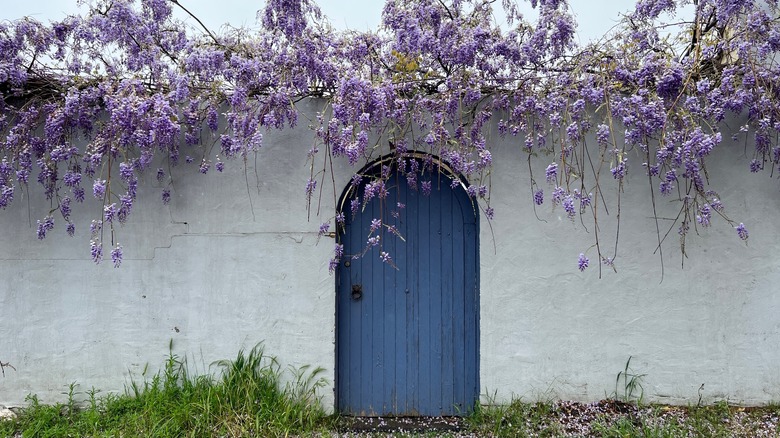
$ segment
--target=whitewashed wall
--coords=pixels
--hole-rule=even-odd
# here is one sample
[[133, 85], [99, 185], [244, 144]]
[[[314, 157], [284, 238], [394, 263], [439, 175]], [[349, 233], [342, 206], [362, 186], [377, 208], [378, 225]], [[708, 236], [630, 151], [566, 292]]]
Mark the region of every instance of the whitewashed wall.
[[[269, 132], [257, 157], [248, 159], [246, 177], [242, 160], [230, 161], [224, 173], [199, 174], [193, 166], [174, 168], [174, 186], [169, 207], [161, 205], [161, 188], [152, 172], [139, 186], [139, 198], [126, 226], [118, 228], [118, 240], [124, 247], [125, 260], [119, 269], [112, 268], [108, 247], [103, 251], [107, 259], [97, 266], [89, 259], [89, 216], [76, 216], [77, 234], [71, 239], [60, 226], [41, 242], [36, 239], [35, 219], [45, 216], [49, 205], [38, 198], [25, 199], [21, 191], [12, 208], [0, 212], [0, 341], [0, 361], [12, 363], [16, 371], [6, 369], [5, 378], [0, 377], [0, 405], [22, 405], [27, 393], [37, 393], [43, 401], [61, 400], [69, 382], [78, 382], [80, 390], [121, 391], [131, 376], [139, 380], [145, 365], [154, 371], [167, 358], [169, 341], [173, 340], [173, 352], [188, 359], [190, 367], [202, 373], [213, 361], [234, 358], [241, 347], [248, 349], [263, 341], [267, 353], [277, 356], [284, 364], [321, 366], [327, 369], [326, 377], [333, 382], [335, 309], [334, 280], [326, 268], [333, 244], [329, 238], [317, 245], [317, 218], [308, 223], [304, 187], [310, 172], [304, 159], [314, 137], [305, 124], [300, 129]], [[326, 403], [332, 403], [332, 391], [325, 391]], [[99, 207], [96, 202], [90, 212], [99, 216]], [[33, 223], [28, 222], [28, 204]]]
[[[663, 244], [664, 270], [659, 255], [654, 253], [657, 241], [647, 178], [639, 164], [645, 161], [635, 156], [622, 202], [617, 274], [606, 268], [601, 279], [597, 276], [598, 262], [592, 243], [593, 224], [568, 221], [561, 208], [550, 209], [551, 190], [544, 181], [544, 165], [537, 170], [536, 179], [546, 190], [545, 205], [537, 208], [538, 220], [531, 208], [527, 166], [508, 141], [493, 141], [494, 166], [492, 199], [497, 213], [493, 222], [494, 248], [490, 229], [482, 224], [481, 233], [481, 381], [483, 390], [497, 391], [502, 400], [511, 395], [529, 400], [556, 398], [594, 401], [614, 393], [617, 373], [623, 370], [630, 356], [633, 371], [646, 375], [642, 380], [646, 400], [667, 403], [697, 403], [701, 384], [703, 401], [727, 400], [734, 403], [757, 404], [780, 400], [780, 294], [777, 286], [780, 282], [780, 194], [778, 181], [765, 174], [749, 174], [748, 163], [752, 146], [745, 147], [744, 136], [736, 143], [724, 132], [724, 146], [708, 165], [710, 181], [722, 196], [726, 214], [749, 228], [750, 238], [747, 247], [725, 221], [714, 217], [712, 226], [688, 237], [683, 268], [676, 226]], [[601, 218], [601, 242], [609, 256], [614, 243], [614, 220]], [[676, 217], [678, 205], [656, 193], [660, 217]], [[583, 274], [577, 270], [577, 256], [584, 251], [592, 264]], [[665, 233], [671, 222], [660, 220], [661, 232]], [[613, 180], [607, 167], [603, 180]], [[738, 130], [739, 121], [731, 120], [729, 124]]]
[[[114, 269], [108, 259], [96, 267], [89, 258], [87, 215], [75, 216], [77, 235], [71, 239], [60, 226], [43, 241], [36, 240], [35, 220], [45, 215], [49, 205], [31, 191], [29, 200], [20, 190], [15, 204], [0, 215], [0, 360], [16, 366], [0, 379], [0, 405], [21, 405], [27, 393], [36, 393], [44, 401], [62, 400], [68, 384], [77, 381], [80, 390], [121, 391], [130, 378], [139, 379], [144, 366], [157, 367], [165, 361], [171, 339], [174, 353], [187, 357], [192, 368], [204, 372], [214, 360], [234, 358], [238, 350], [264, 342], [265, 350], [289, 364], [323, 366], [331, 384], [334, 372], [335, 278], [326, 270], [333, 240], [317, 239], [318, 217], [308, 222], [303, 188], [310, 172], [304, 159], [315, 138], [303, 118], [300, 128], [268, 133], [257, 159], [248, 160], [246, 174], [240, 161], [229, 162], [225, 174], [198, 175], [193, 169], [177, 168], [170, 206], [159, 206], [160, 187], [150, 174], [128, 224], [119, 229], [118, 240], [126, 248], [122, 268]], [[514, 396], [530, 400], [555, 398], [597, 400], [615, 391], [615, 377], [632, 355], [631, 368], [646, 375], [643, 380], [646, 400], [677, 403], [696, 402], [701, 383], [705, 399], [754, 404], [780, 400], [780, 297], [773, 286], [780, 278], [779, 195], [777, 181], [747, 173], [743, 146], [728, 147], [711, 166], [713, 182], [723, 189], [726, 212], [749, 226], [750, 244], [746, 247], [722, 220], [687, 243], [689, 258], [682, 269], [676, 236], [664, 243], [665, 270], [662, 278], [651, 211], [644, 200], [649, 193], [640, 169], [634, 168], [624, 198], [617, 274], [606, 270], [599, 280], [594, 250], [588, 250], [592, 266], [582, 274], [576, 270], [577, 255], [587, 250], [591, 239], [580, 222], [572, 223], [547, 204], [537, 209], [538, 220], [531, 207], [527, 165], [517, 148], [523, 139], [491, 139], [494, 161], [492, 202], [496, 212], [492, 235], [485, 219], [481, 218], [481, 387], [502, 401]], [[347, 168], [337, 168], [337, 194], [351, 175]], [[332, 386], [322, 391], [326, 404], [333, 404]], [[324, 203], [321, 217], [333, 216], [329, 201]], [[325, 198], [332, 199], [333, 187], [326, 182]], [[99, 206], [93, 203], [91, 213], [99, 215]]]

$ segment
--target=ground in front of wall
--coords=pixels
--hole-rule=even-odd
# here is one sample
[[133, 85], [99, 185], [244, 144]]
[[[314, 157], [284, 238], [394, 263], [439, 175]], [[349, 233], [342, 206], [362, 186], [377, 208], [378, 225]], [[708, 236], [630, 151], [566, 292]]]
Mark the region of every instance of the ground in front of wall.
[[565, 401], [530, 403], [514, 402], [508, 405], [482, 407], [468, 418], [401, 418], [397, 419], [379, 418], [341, 418], [336, 432], [329, 432], [318, 436], [345, 437], [392, 437], [411, 436], [476, 437], [722, 437], [780, 437], [780, 406], [750, 407], [731, 406], [725, 403], [703, 406], [642, 405], [610, 399], [591, 403]]

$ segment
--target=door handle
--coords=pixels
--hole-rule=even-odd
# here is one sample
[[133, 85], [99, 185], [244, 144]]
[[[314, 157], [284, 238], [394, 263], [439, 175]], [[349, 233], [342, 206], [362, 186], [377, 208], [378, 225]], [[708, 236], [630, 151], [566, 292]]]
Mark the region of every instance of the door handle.
[[352, 287], [351, 296], [353, 300], [357, 301], [361, 299], [363, 294], [362, 285], [360, 284], [353, 284]]

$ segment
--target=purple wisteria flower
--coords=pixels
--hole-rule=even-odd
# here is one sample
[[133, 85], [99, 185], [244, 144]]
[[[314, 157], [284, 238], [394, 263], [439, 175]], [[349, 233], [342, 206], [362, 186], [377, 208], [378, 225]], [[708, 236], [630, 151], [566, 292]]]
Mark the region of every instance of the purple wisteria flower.
[[116, 203], [112, 203], [110, 204], [105, 206], [104, 209], [104, 213], [103, 218], [105, 222], [109, 223], [113, 222], [113, 220], [116, 216], [118, 212], [118, 208]]
[[555, 183], [555, 182], [557, 178], [557, 172], [558, 168], [557, 163], [554, 162], [547, 166], [545, 174], [546, 174], [546, 178], [547, 182], [551, 184]]
[[67, 220], [69, 219], [71, 211], [71, 199], [68, 197], [64, 197], [60, 202], [60, 207], [59, 207], [62, 217]]
[[328, 233], [328, 232], [330, 228], [330, 223], [324, 222], [326, 223], [322, 223], [319, 227], [318, 236], [322, 236]]
[[432, 182], [430, 181], [424, 181], [421, 183], [422, 191], [422, 192], [424, 196], [428, 196], [431, 194], [432, 186]]
[[535, 191], [534, 192], [533, 197], [535, 205], [542, 205], [544, 200], [544, 194], [543, 190], [539, 189]]
[[305, 189], [307, 199], [311, 197], [313, 195], [315, 188], [316, 190], [317, 183], [315, 180], [311, 179], [310, 178], [307, 182]]
[[741, 240], [747, 240], [748, 238], [748, 232], [744, 224], [743, 223], [739, 223], [739, 225], [735, 228], [738, 235]]
[[42, 240], [46, 237], [46, 233], [54, 228], [54, 221], [53, 217], [49, 215], [45, 217], [43, 221], [37, 220], [37, 235], [38, 239]]
[[627, 158], [622, 158], [624, 159], [619, 160], [616, 166], [610, 169], [612, 174], [615, 179], [622, 180], [626, 176], [627, 164]]
[[711, 214], [711, 209], [709, 204], [704, 204], [699, 208], [699, 213], [696, 217], [697, 222], [704, 227], [710, 226]]
[[116, 246], [111, 252], [111, 257], [114, 268], [118, 268], [121, 265], [123, 257], [123, 253], [121, 245], [120, 246], [118, 242]]
[[579, 257], [578, 258], [578, 268], [581, 272], [585, 270], [589, 265], [589, 259], [585, 257], [584, 253], [580, 253]]
[[99, 264], [102, 259], [102, 242], [95, 239], [90, 241], [91, 255], [93, 262]]
[[576, 215], [576, 210], [574, 204], [574, 196], [570, 195], [567, 195], [563, 198], [562, 205], [566, 213], [568, 218], [573, 220]]
[[604, 124], [598, 125], [596, 134], [597, 142], [602, 145], [606, 145], [608, 143], [610, 134], [610, 129], [608, 125]]
[[105, 195], [106, 191], [106, 180], [95, 180], [93, 184], [93, 193], [94, 197], [98, 199], [102, 199]]

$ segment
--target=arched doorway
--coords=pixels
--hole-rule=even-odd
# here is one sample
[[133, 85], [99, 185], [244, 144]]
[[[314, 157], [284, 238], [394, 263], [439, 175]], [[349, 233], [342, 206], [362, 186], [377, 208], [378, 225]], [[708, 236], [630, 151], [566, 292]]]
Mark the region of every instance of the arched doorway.
[[[371, 176], [386, 172], [386, 196], [364, 203], [363, 198], [370, 176], [346, 189], [341, 203], [345, 219], [344, 226], [339, 229], [339, 238], [344, 247], [344, 255], [337, 270], [336, 312], [337, 334], [336, 408], [345, 415], [431, 415], [462, 415], [471, 411], [479, 397], [479, 295], [478, 220], [477, 207], [460, 183], [456, 184], [440, 170], [447, 165], [431, 157], [421, 155], [408, 159], [406, 169], [400, 171], [392, 159], [379, 160], [365, 168], [360, 174]], [[372, 247], [367, 241], [374, 218], [385, 223], [373, 236], [380, 235], [380, 244]], [[349, 203], [357, 197], [360, 207], [353, 213]], [[382, 260], [381, 252], [386, 252], [392, 259]], [[416, 166], [410, 182], [407, 178]]]

